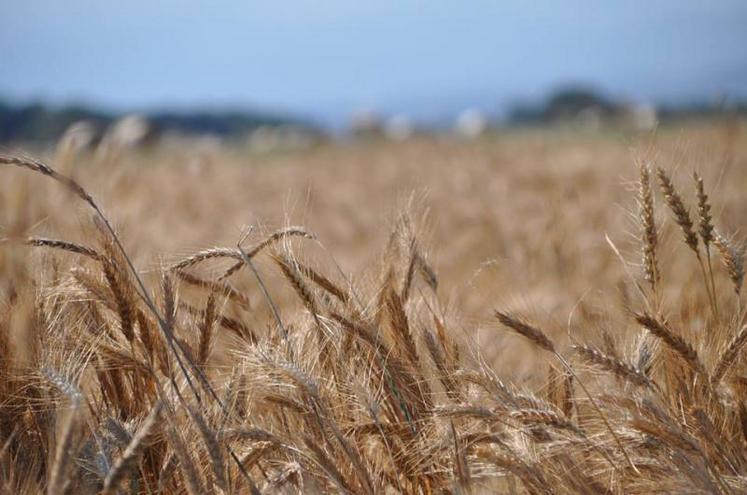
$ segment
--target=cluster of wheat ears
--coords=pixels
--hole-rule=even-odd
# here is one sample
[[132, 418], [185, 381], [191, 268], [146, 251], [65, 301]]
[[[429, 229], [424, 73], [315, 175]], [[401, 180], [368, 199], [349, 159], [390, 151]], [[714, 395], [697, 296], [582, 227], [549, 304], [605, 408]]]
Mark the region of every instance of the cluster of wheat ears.
[[[58, 182], [93, 210], [95, 233], [87, 245], [49, 238], [21, 238], [26, 247], [53, 250], [76, 265], [18, 279], [0, 312], [0, 484], [5, 493], [380, 493], [747, 493], [747, 375], [741, 352], [747, 340], [746, 315], [740, 300], [745, 265], [741, 247], [715, 227], [703, 181], [695, 174], [692, 190], [697, 207], [693, 215], [668, 172], [642, 165], [637, 183], [642, 260], [640, 274], [631, 273], [637, 297], [630, 302], [628, 335], [597, 346], [571, 340], [571, 347], [554, 342], [542, 329], [520, 316], [499, 310], [494, 315], [496, 326], [526, 337], [550, 363], [546, 384], [540, 394], [503, 382], [484, 361], [463, 351], [439, 305], [437, 278], [406, 220], [398, 223], [387, 248], [385, 269], [377, 283], [357, 283], [341, 273], [321, 274], [291, 249], [314, 237], [300, 227], [278, 230], [253, 245], [202, 250], [145, 279], [132, 263], [115, 230], [92, 197], [79, 183], [36, 159], [0, 155], [0, 164], [21, 167]], [[709, 313], [696, 324], [668, 321], [659, 260], [662, 241], [655, 208], [656, 185], [700, 271]], [[241, 274], [259, 285], [273, 320], [260, 329], [225, 311], [235, 305], [237, 315], [249, 308], [247, 297], [230, 282]], [[253, 260], [259, 256], [271, 261], [297, 296], [302, 310], [287, 314], [278, 306]], [[230, 263], [214, 278], [200, 276], [197, 266], [221, 261]], [[179, 297], [186, 285], [202, 294], [197, 302]], [[219, 347], [217, 335], [230, 335]]]

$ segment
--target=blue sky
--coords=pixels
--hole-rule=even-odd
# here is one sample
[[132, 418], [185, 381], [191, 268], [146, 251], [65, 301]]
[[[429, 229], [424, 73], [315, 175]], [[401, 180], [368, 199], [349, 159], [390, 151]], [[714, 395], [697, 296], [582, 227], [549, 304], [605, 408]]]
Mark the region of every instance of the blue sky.
[[596, 86], [612, 95], [640, 101], [669, 101], [712, 98], [722, 95], [734, 98], [747, 98], [747, 2], [741, 0], [553, 1], [389, 1], [365, 2], [307, 0], [263, 2], [241, 1], [102, 1], [0, 0], [0, 97], [19, 103], [36, 99], [60, 103], [83, 101], [123, 110], [159, 107], [229, 107], [275, 109], [298, 112], [326, 121], [342, 120], [355, 108], [370, 106], [422, 116], [441, 116], [471, 105], [497, 111], [513, 100], [539, 98], [553, 88], [575, 82]]

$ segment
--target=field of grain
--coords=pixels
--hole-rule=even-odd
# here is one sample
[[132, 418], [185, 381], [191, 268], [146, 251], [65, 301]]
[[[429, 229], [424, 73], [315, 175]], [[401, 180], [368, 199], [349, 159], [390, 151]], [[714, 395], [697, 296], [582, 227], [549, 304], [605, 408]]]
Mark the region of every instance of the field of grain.
[[647, 135], [595, 134], [556, 130], [508, 131], [474, 140], [423, 137], [399, 143], [373, 141], [327, 144], [306, 151], [258, 155], [233, 147], [186, 146], [75, 155], [63, 148], [0, 155], [0, 472], [4, 493], [744, 493], [747, 489], [747, 366], [741, 352], [747, 338], [741, 288], [744, 272], [741, 236], [747, 208], [747, 127], [736, 121], [676, 125]]

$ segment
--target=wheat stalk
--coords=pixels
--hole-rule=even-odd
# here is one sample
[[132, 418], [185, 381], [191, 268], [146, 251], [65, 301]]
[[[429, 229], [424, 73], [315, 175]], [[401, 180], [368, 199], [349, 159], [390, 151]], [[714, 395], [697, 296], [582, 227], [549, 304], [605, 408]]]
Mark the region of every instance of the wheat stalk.
[[636, 321], [653, 335], [663, 342], [680, 356], [695, 371], [699, 373], [706, 373], [695, 349], [680, 336], [676, 334], [664, 323], [663, 323], [648, 313], [636, 314]]
[[555, 353], [555, 345], [541, 330], [528, 324], [521, 320], [506, 313], [498, 311], [495, 311], [496, 318], [505, 326], [528, 339], [529, 340], [539, 347], [548, 351], [548, 352]]
[[655, 219], [654, 199], [650, 182], [650, 171], [647, 165], [641, 164], [639, 168], [638, 200], [639, 206], [639, 216], [641, 225], [642, 237], [642, 244], [643, 264], [645, 277], [655, 294], [660, 282], [660, 275], [657, 254], [658, 236]]
[[680, 227], [682, 231], [686, 245], [699, 256], [698, 249], [698, 238], [693, 228], [693, 222], [688, 209], [686, 208], [680, 195], [674, 186], [670, 177], [662, 168], [657, 168], [657, 176], [659, 180], [660, 186], [666, 202], [673, 214], [675, 221]]
[[161, 411], [162, 407], [160, 402], [154, 405], [138, 431], [133, 437], [125, 449], [122, 455], [111, 468], [105, 477], [103, 489], [104, 493], [109, 493], [113, 492], [126, 475], [134, 468], [145, 447], [145, 443], [157, 421]]
[[735, 361], [747, 341], [747, 326], [745, 324], [729, 343], [721, 354], [714, 369], [711, 380], [714, 385], [719, 383], [725, 374]]
[[713, 242], [721, 256], [723, 264], [732, 282], [735, 294], [739, 297], [743, 283], [745, 274], [744, 261], [744, 249], [741, 245], [737, 246], [722, 236], [717, 234], [714, 238]]
[[647, 387], [651, 385], [651, 381], [643, 372], [629, 364], [606, 354], [599, 350], [587, 345], [575, 345], [573, 348], [583, 360], [604, 370], [610, 372], [618, 377], [635, 385]]

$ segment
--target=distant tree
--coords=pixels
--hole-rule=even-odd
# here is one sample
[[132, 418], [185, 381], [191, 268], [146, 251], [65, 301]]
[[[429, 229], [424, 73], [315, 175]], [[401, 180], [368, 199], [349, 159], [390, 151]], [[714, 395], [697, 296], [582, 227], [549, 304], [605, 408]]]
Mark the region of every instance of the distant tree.
[[83, 120], [105, 125], [112, 121], [112, 117], [103, 113], [76, 106], [65, 107], [59, 109], [51, 108], [41, 104], [33, 104], [22, 106], [12, 106], [6, 103], [0, 103], [0, 142], [27, 141], [48, 141], [58, 139], [71, 124]]
[[522, 103], [514, 105], [509, 111], [507, 115], [507, 121], [513, 125], [529, 125], [541, 123], [544, 118], [544, 110], [540, 107]]
[[547, 102], [543, 111], [543, 119], [549, 121], [576, 118], [581, 112], [592, 110], [597, 112], [602, 115], [608, 115], [612, 113], [616, 110], [616, 105], [601, 95], [590, 89], [582, 88], [569, 88], [556, 91]]
[[[56, 141], [76, 122], [86, 121], [95, 127], [102, 130], [110, 126], [122, 116], [103, 112], [96, 109], [76, 105], [59, 108], [51, 107], [41, 104], [20, 105], [16, 106], [0, 101], [0, 143], [38, 141]], [[224, 137], [240, 137], [249, 135], [252, 131], [263, 125], [276, 126], [292, 124], [307, 129], [314, 129], [315, 125], [297, 119], [280, 115], [250, 111], [245, 112], [231, 111], [199, 112], [164, 112], [144, 115], [155, 131], [172, 131], [185, 134], [206, 134]]]

